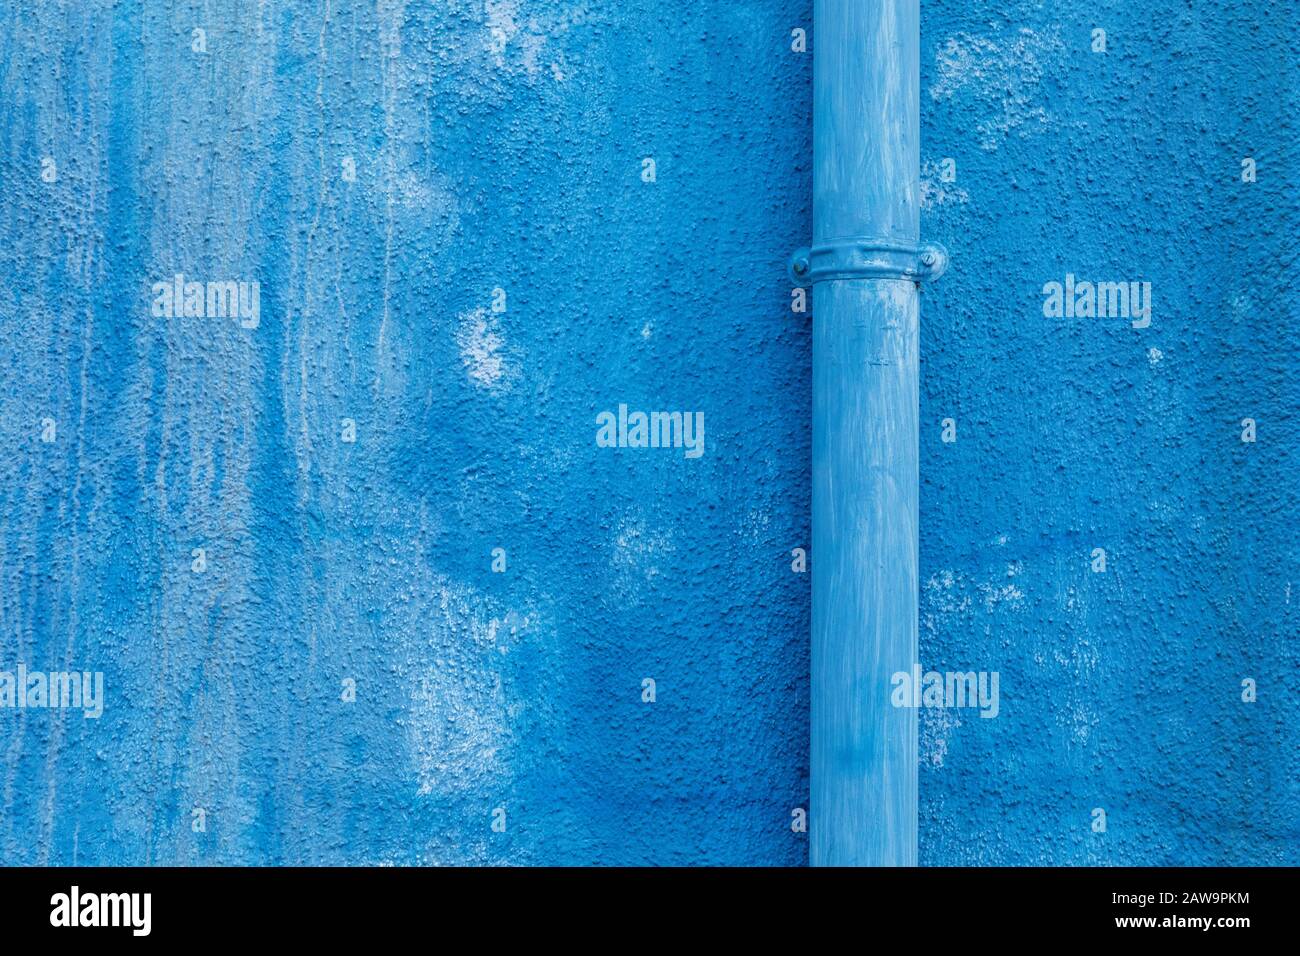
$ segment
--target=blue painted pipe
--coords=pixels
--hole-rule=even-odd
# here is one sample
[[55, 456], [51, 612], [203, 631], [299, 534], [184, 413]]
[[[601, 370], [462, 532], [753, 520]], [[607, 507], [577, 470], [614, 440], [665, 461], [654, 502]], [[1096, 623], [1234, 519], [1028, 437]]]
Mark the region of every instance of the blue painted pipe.
[[917, 861], [917, 716], [914, 709], [891, 706], [891, 675], [911, 671], [918, 654], [918, 280], [939, 274], [947, 260], [941, 249], [919, 247], [919, 0], [817, 0], [814, 9], [814, 227], [812, 248], [796, 254], [791, 266], [798, 279], [814, 285], [813, 370], [813, 591], [810, 858], [813, 865], [915, 865]]

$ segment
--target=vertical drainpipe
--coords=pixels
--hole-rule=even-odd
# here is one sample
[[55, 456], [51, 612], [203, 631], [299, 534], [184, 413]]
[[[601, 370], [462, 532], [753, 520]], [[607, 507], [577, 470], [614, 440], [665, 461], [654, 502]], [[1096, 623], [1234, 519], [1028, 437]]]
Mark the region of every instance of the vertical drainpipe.
[[911, 671], [918, 657], [918, 284], [943, 272], [948, 257], [941, 247], [919, 245], [919, 0], [816, 0], [814, 7], [814, 155], [812, 247], [795, 252], [790, 267], [797, 283], [813, 286], [813, 403], [812, 648], [810, 858], [812, 865], [917, 865], [917, 711], [891, 705], [892, 674]]

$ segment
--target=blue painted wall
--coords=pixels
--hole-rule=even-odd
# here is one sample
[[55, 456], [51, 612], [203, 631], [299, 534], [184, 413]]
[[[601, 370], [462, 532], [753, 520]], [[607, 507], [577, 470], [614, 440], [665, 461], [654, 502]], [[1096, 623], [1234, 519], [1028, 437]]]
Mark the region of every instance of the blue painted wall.
[[[802, 863], [808, 850], [789, 813], [807, 804], [808, 576], [792, 573], [790, 549], [808, 545], [809, 317], [791, 312], [785, 256], [810, 235], [810, 57], [789, 49], [810, 3], [467, 1], [431, 4], [37, 4], [0, 10], [0, 513], [0, 667], [103, 671], [107, 702], [98, 721], [69, 710], [0, 710], [0, 856], [6, 863]], [[1296, 657], [1295, 309], [1269, 259], [1293, 255], [1295, 91], [1283, 72], [1287, 27], [1220, 4], [975, 5], [928, 1], [922, 8], [923, 235], [949, 244], [955, 265], [922, 304], [921, 639], [925, 667], [1000, 671], [1001, 713], [921, 712], [921, 862], [1297, 862]], [[1065, 276], [1153, 282], [1152, 323], [1043, 317], [1041, 285]], [[618, 407], [705, 412], [705, 453], [596, 447], [595, 415]], [[259, 282], [261, 321], [153, 316], [151, 286], [175, 275]], [[1258, 159], [1259, 182], [1240, 183], [1241, 157]], [[1106, 54], [1088, 51], [1093, 26], [1108, 30]], [[1241, 443], [1241, 418], [1258, 420], [1258, 442]], [[958, 442], [940, 442], [942, 418], [956, 419]], [[1107, 572], [1089, 570], [1094, 547], [1107, 549]], [[1258, 681], [1259, 700], [1241, 702], [1244, 677]]]
[[[3, 665], [104, 671], [108, 701], [99, 721], [62, 711], [2, 710], [0, 854], [7, 863], [802, 863], [807, 839], [791, 831], [791, 809], [807, 803], [808, 576], [790, 573], [790, 549], [808, 544], [809, 366], [806, 317], [792, 315], [785, 261], [793, 239], [808, 234], [811, 57], [791, 53], [789, 30], [807, 18], [784, 3], [710, 3], [674, 12], [655, 0], [611, 4], [482, 0], [433, 4], [42, 4], [6, 7], [0, 27], [2, 289]], [[260, 322], [152, 316], [152, 284], [175, 275], [260, 282]], [[704, 412], [706, 450], [597, 448], [596, 414], [618, 408]], [[45, 417], [57, 421], [57, 440], [40, 442]], [[506, 550], [506, 572], [492, 572], [492, 549]]]
[[[1296, 747], [1300, 551], [1297, 547], [1297, 311], [1287, 272], [1297, 253], [1297, 90], [1291, 41], [1298, 16], [1219, 2], [977, 4], [926, 0], [922, 18], [923, 233], [951, 246], [955, 267], [924, 295], [922, 310], [921, 654], [927, 669], [1000, 671], [1001, 714], [987, 720], [966, 709], [921, 711], [920, 846], [922, 864], [1251, 864], [1300, 862], [1300, 769]], [[1088, 280], [1151, 282], [1151, 322], [1140, 330], [1123, 318], [1046, 318], [1042, 286], [1069, 273]], [[1245, 157], [1257, 160], [1257, 182], [1241, 182]], [[1242, 442], [1243, 418], [1257, 421], [1257, 442]], [[957, 442], [942, 442], [942, 418], [956, 421]], [[1096, 27], [1106, 31], [1106, 53], [1091, 52]], [[1096, 547], [1106, 550], [1106, 572], [1091, 570]], [[956, 181], [942, 180], [943, 158], [955, 159]], [[1254, 704], [1241, 699], [1247, 677], [1258, 685]], [[1097, 809], [1105, 811], [1105, 833], [1092, 830]]]

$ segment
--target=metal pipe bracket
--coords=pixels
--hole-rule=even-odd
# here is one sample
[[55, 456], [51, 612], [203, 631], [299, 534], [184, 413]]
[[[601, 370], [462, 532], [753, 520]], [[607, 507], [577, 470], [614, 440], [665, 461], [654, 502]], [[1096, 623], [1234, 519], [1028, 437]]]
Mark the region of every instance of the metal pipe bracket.
[[947, 270], [950, 255], [941, 244], [930, 242], [918, 246], [895, 240], [861, 237], [834, 240], [798, 249], [792, 254], [789, 264], [789, 273], [796, 286], [809, 287], [820, 281], [859, 279], [909, 279], [918, 283], [937, 279]]

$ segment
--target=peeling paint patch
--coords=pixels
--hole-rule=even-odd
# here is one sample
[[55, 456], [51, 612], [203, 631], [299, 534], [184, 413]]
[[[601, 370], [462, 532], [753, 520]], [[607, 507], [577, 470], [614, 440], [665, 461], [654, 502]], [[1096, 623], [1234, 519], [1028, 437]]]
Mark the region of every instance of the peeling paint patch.
[[934, 101], [949, 100], [961, 101], [981, 118], [975, 124], [981, 148], [994, 152], [1011, 135], [1027, 136], [1047, 130], [1052, 125], [1052, 117], [1045, 106], [1046, 98], [1041, 88], [1046, 64], [1059, 62], [1063, 44], [1059, 37], [1022, 28], [1010, 34], [978, 35], [963, 32], [951, 37], [938, 48], [935, 55], [936, 78], [929, 89]]
[[623, 598], [634, 599], [641, 593], [645, 585], [654, 581], [660, 574], [660, 563], [676, 552], [670, 533], [648, 527], [641, 518], [630, 518], [621, 524], [614, 538], [612, 551], [611, 564], [615, 578], [615, 589]]
[[460, 315], [457, 332], [457, 340], [463, 364], [470, 379], [480, 387], [493, 392], [507, 391], [514, 377], [514, 370], [507, 362], [505, 340], [500, 330], [498, 320], [482, 306]]
[[491, 40], [489, 49], [498, 68], [505, 68], [506, 64], [505, 55], [507, 47], [518, 32], [518, 0], [487, 0], [485, 7], [487, 26]]
[[938, 769], [943, 767], [947, 755], [952, 733], [963, 724], [956, 708], [934, 707], [924, 708], [920, 711], [919, 740], [919, 756], [920, 764], [923, 768]]
[[407, 676], [410, 687], [407, 736], [418, 792], [422, 795], [462, 792], [482, 786], [488, 780], [498, 784], [508, 769], [499, 759], [513, 726], [499, 672], [492, 668], [493, 655], [517, 641], [527, 618], [511, 611], [494, 616], [483, 597], [470, 588], [442, 580], [437, 586], [434, 605], [437, 609], [434, 640], [411, 646], [421, 648]]
[[920, 207], [925, 210], [932, 210], [938, 207], [966, 204], [970, 199], [968, 191], [952, 183], [944, 182], [941, 177], [940, 163], [926, 160], [922, 165], [920, 183]]
[[[1016, 584], [1012, 583], [995, 582], [989, 583], [980, 583], [979, 590], [982, 597], [986, 611], [991, 613], [1004, 606], [1008, 607], [1013, 610], [1019, 610], [1023, 604], [1024, 594]], [[1022, 570], [1021, 562], [1013, 562], [1006, 566], [1005, 576], [1008, 580], [1020, 574]]]
[[563, 50], [552, 50], [552, 43], [574, 26], [589, 21], [586, 9], [577, 8], [545, 16], [526, 16], [518, 0], [486, 0], [484, 8], [488, 38], [488, 50], [493, 66], [503, 72], [522, 72], [531, 81], [548, 73], [557, 83], [566, 81], [569, 72]]
[[1100, 723], [1098, 716], [1086, 707], [1076, 704], [1070, 708], [1068, 715], [1064, 721], [1070, 732], [1070, 738], [1072, 742], [1080, 746], [1086, 745], [1094, 727]]

